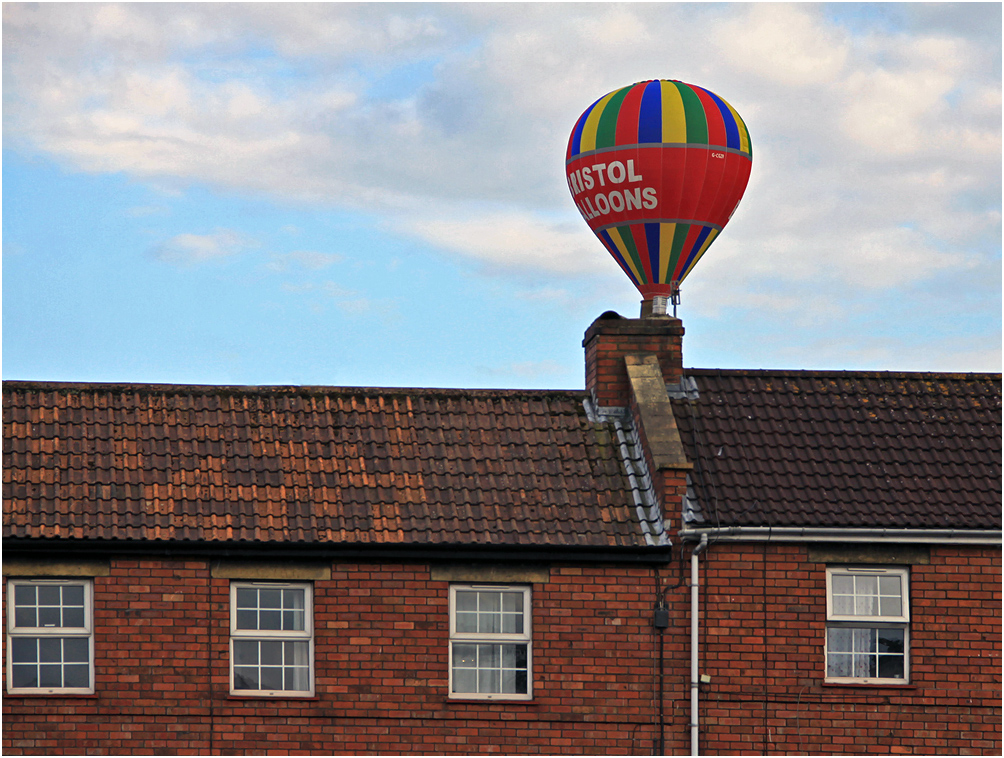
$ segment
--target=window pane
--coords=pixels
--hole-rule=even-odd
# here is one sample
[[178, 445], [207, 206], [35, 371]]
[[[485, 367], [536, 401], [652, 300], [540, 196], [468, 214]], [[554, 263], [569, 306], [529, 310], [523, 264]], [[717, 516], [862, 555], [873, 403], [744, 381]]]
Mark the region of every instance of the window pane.
[[482, 669], [485, 668], [496, 668], [500, 666], [500, 645], [489, 644], [478, 645], [478, 667]]
[[479, 669], [478, 674], [478, 693], [500, 693], [500, 672], [495, 669]]
[[265, 630], [281, 630], [282, 611], [277, 610], [267, 610], [263, 609], [259, 612], [258, 629]]
[[61, 614], [59, 606], [51, 607], [41, 606], [38, 611], [38, 615], [39, 627], [61, 627]]
[[305, 642], [296, 641], [298, 642], [284, 642], [284, 664], [287, 666], [294, 666], [303, 667], [308, 666], [309, 652], [309, 644]]
[[37, 587], [38, 593], [38, 605], [59, 607], [61, 603], [61, 588], [57, 585], [41, 585]]
[[903, 654], [904, 650], [905, 634], [903, 629], [882, 629], [878, 631], [878, 652], [883, 653], [892, 653]]
[[832, 677], [848, 677], [852, 676], [852, 655], [841, 653], [829, 653], [827, 660], [827, 676]]
[[517, 612], [521, 614], [523, 609], [523, 592], [508, 592], [503, 594], [503, 611], [508, 612]]
[[884, 596], [892, 596], [901, 597], [901, 576], [883, 576], [879, 578], [879, 586], [880, 594]]
[[527, 645], [504, 645], [502, 648], [502, 666], [505, 668], [520, 668], [525, 669], [527, 665]]
[[852, 576], [846, 575], [834, 574], [832, 577], [832, 590], [834, 594], [849, 595], [854, 595], [854, 582]]
[[834, 594], [832, 597], [832, 609], [834, 614], [839, 615], [853, 615], [855, 611], [854, 599], [853, 595], [838, 595]]
[[281, 609], [282, 590], [277, 589], [261, 589], [259, 592], [259, 604], [261, 609]]
[[260, 653], [262, 665], [282, 665], [282, 641], [260, 641]]
[[855, 596], [855, 606], [854, 615], [863, 616], [874, 616], [878, 615], [878, 609], [877, 596], [871, 595], [859, 595]]
[[256, 690], [260, 689], [258, 685], [258, 669], [255, 667], [241, 667], [235, 666], [234, 671], [234, 688], [238, 690]]
[[477, 693], [477, 673], [476, 669], [462, 669], [454, 668], [453, 675], [453, 691], [456, 693]]
[[253, 640], [234, 640], [234, 666], [253, 665], [258, 663], [258, 642]]
[[874, 655], [860, 655], [854, 654], [854, 672], [853, 676], [863, 678], [872, 677], [876, 677], [876, 660]]
[[83, 607], [64, 607], [62, 623], [63, 627], [77, 628], [81, 628], [85, 626], [85, 616]]
[[872, 629], [853, 629], [853, 648], [855, 652], [875, 652], [876, 630]]
[[500, 692], [509, 694], [525, 692], [525, 690], [517, 689], [517, 676], [522, 673], [514, 670], [509, 670], [503, 669], [501, 673], [501, 687]]
[[15, 626], [25, 628], [34, 628], [38, 626], [37, 619], [37, 612], [35, 606], [29, 607], [15, 607]]
[[502, 629], [503, 633], [512, 634], [521, 634], [523, 631], [523, 618], [522, 613], [504, 613], [502, 617]]
[[49, 638], [43, 637], [38, 639], [39, 649], [39, 659], [43, 662], [62, 662], [62, 640], [59, 638]]
[[900, 577], [894, 576], [892, 577], [879, 577], [880, 599], [880, 613], [884, 616], [902, 616], [902, 606], [900, 586]]
[[73, 664], [64, 666], [64, 681], [63, 686], [70, 687], [84, 688], [89, 686], [89, 666], [86, 664]]
[[458, 612], [456, 614], [456, 630], [460, 633], [476, 633], [478, 630], [478, 616], [476, 612]]
[[479, 593], [479, 611], [483, 613], [498, 613], [501, 609], [501, 593], [483, 591]]
[[63, 661], [70, 663], [85, 663], [89, 662], [89, 640], [86, 638], [66, 638], [63, 644]]
[[309, 691], [309, 668], [303, 667], [285, 668], [284, 681], [284, 689], [291, 691]]
[[37, 604], [36, 595], [36, 587], [33, 585], [15, 585], [15, 605], [28, 605], [33, 606]]
[[284, 597], [284, 607], [287, 609], [296, 609], [303, 610], [305, 606], [305, 591], [302, 589], [287, 589], [283, 591]]
[[36, 665], [20, 665], [16, 664], [12, 666], [12, 686], [16, 688], [27, 687], [38, 687], [38, 669]]
[[904, 656], [900, 655], [879, 655], [878, 660], [878, 676], [884, 678], [893, 678], [900, 679], [904, 678]]
[[493, 612], [487, 613], [483, 612], [478, 615], [478, 633], [497, 634], [501, 632], [501, 613]]
[[239, 588], [236, 590], [237, 606], [239, 608], [248, 608], [257, 609], [257, 590], [252, 588]]
[[283, 669], [280, 667], [267, 667], [263, 666], [260, 670], [261, 682], [261, 689], [266, 690], [281, 690], [283, 682]]
[[475, 668], [477, 664], [477, 646], [472, 644], [453, 644], [453, 664], [455, 668], [459, 667], [466, 668]]
[[304, 615], [303, 611], [295, 610], [283, 610], [282, 629], [289, 631], [303, 631], [305, 627], [304, 624]]
[[827, 647], [830, 652], [849, 652], [852, 650], [853, 638], [852, 629], [844, 628], [829, 628], [827, 631]]
[[62, 604], [65, 606], [78, 606], [82, 608], [84, 604], [84, 590], [83, 585], [64, 585], [62, 588]]
[[37, 642], [37, 638], [20, 638], [16, 637], [11, 640], [11, 648], [12, 662], [19, 663], [37, 662], [38, 658]]
[[458, 591], [456, 594], [456, 609], [459, 611], [468, 611], [477, 612], [477, 592], [469, 591]]
[[53, 665], [39, 665], [39, 687], [62, 687], [62, 666], [58, 664]]
[[244, 610], [238, 609], [236, 617], [237, 629], [257, 629], [257, 612], [254, 610]]

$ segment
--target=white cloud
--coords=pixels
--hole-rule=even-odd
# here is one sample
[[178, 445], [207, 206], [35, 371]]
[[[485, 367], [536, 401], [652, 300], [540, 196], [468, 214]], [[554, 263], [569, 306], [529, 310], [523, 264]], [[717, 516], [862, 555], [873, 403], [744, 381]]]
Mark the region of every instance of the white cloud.
[[[388, 5], [380, 4], [4, 5], [5, 138], [85, 171], [124, 173], [166, 185], [199, 182], [286, 199], [307, 199], [382, 215], [385, 222], [494, 274], [563, 277], [605, 276], [615, 265], [575, 214], [563, 182], [562, 156], [569, 129], [585, 106], [610, 89], [649, 77], [677, 78], [709, 86], [736, 106], [751, 129], [755, 155], [752, 181], [738, 213], [685, 286], [690, 301], [706, 297], [709, 311], [727, 302], [816, 321], [832, 313], [841, 291], [898, 291], [976, 264], [1000, 247], [1001, 88], [999, 35], [985, 29], [1001, 13], [978, 5], [878, 7], [892, 22], [872, 23], [849, 7], [781, 4], [532, 4]], [[215, 236], [181, 235], [158, 249], [161, 259], [193, 263], [232, 254], [241, 247]], [[273, 267], [324, 267], [330, 258], [274, 258]], [[393, 97], [374, 97], [369, 85], [390, 78], [398, 82]], [[426, 73], [411, 83], [408, 65], [422, 61]]]
[[788, 4], [753, 3], [744, 7], [741, 13], [725, 18], [708, 36], [717, 53], [730, 63], [735, 70], [766, 78], [787, 87], [803, 88], [830, 84], [842, 75], [850, 54], [850, 45], [844, 32], [825, 23], [812, 8]]
[[185, 233], [177, 235], [152, 249], [153, 257], [163, 262], [184, 266], [196, 265], [235, 256], [257, 245], [255, 241], [235, 231], [226, 229], [218, 229], [211, 233], [204, 235]]
[[555, 273], [571, 276], [603, 272], [609, 268], [610, 259], [589, 230], [575, 218], [560, 221], [530, 213], [496, 212], [463, 219], [455, 218], [412, 219], [401, 223], [399, 228], [442, 248], [478, 261], [494, 270], [519, 270]]

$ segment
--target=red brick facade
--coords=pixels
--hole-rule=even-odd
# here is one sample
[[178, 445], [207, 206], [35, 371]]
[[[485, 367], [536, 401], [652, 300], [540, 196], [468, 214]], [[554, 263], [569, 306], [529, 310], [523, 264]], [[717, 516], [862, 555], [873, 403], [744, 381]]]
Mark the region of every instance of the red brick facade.
[[[330, 579], [314, 581], [315, 696], [311, 698], [248, 698], [229, 695], [229, 579], [212, 577], [208, 559], [112, 559], [108, 576], [94, 577], [96, 694], [89, 696], [4, 696], [4, 753], [9, 754], [166, 754], [407, 753], [652, 754], [659, 743], [658, 699], [659, 632], [651, 626], [657, 586], [665, 588], [671, 624], [663, 633], [665, 753], [689, 753], [689, 568], [552, 565], [546, 582], [533, 582], [533, 700], [526, 702], [459, 701], [447, 698], [448, 582], [434, 580], [428, 563], [331, 563]], [[989, 548], [931, 547], [928, 562], [911, 566], [911, 684], [904, 686], [824, 685], [825, 566], [806, 544], [716, 542], [701, 555], [700, 671], [711, 679], [701, 686], [701, 751], [706, 754], [833, 753], [1000, 754], [1000, 553]]]
[[315, 657], [315, 698], [238, 698], [229, 695], [229, 580], [211, 577], [209, 560], [112, 560], [110, 575], [94, 577], [95, 694], [91, 696], [4, 696], [4, 754], [131, 754], [440, 753], [649, 754], [655, 743], [656, 633], [651, 624], [657, 577], [654, 568], [605, 566], [552, 566], [548, 582], [533, 583], [533, 700], [526, 702], [455, 701], [447, 698], [448, 581], [432, 581], [429, 564], [331, 564], [331, 580], [314, 581]]
[[706, 754], [1001, 754], [1001, 551], [992, 548], [931, 546], [928, 563], [911, 564], [910, 683], [902, 686], [827, 685], [823, 682], [826, 605], [825, 566], [807, 544], [743, 543], [713, 543], [701, 558], [701, 672], [712, 678], [701, 690], [701, 746]]

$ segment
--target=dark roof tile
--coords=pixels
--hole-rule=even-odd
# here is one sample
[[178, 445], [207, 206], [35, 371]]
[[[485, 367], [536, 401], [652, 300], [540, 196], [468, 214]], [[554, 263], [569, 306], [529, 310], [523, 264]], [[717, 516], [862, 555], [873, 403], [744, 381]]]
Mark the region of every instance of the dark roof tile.
[[698, 400], [673, 400], [674, 410], [688, 456], [696, 464], [692, 477], [706, 525], [993, 529], [1001, 527], [1001, 375], [896, 373], [687, 370], [700, 390]]

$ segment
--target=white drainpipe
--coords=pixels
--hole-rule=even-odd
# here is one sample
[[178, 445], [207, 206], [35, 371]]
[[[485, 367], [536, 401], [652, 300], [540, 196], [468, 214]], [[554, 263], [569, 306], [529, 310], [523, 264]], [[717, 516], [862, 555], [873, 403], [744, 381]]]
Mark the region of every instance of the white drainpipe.
[[702, 534], [699, 544], [693, 549], [691, 556], [691, 644], [690, 648], [691, 656], [691, 756], [699, 756], [699, 681], [698, 658], [699, 622], [699, 566], [698, 555], [707, 548], [708, 540], [707, 534]]

